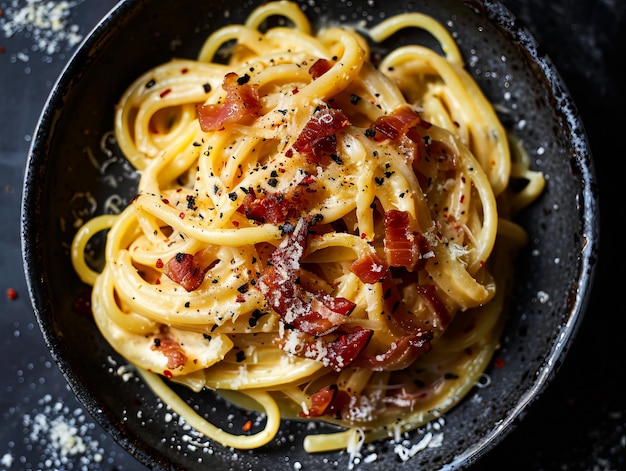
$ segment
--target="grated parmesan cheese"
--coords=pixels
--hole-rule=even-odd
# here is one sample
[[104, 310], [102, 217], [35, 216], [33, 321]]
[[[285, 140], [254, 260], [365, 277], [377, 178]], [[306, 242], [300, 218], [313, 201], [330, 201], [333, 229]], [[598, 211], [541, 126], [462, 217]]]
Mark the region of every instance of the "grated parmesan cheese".
[[[79, 43], [83, 38], [79, 31], [79, 25], [70, 23], [71, 9], [78, 5], [78, 1], [71, 2], [67, 1], [14, 0], [11, 4], [4, 8], [3, 14], [0, 18], [0, 29], [6, 39], [20, 34], [31, 39], [33, 44], [30, 50], [42, 52], [49, 55], [59, 52], [65, 49], [70, 49]], [[15, 55], [19, 60], [27, 61], [28, 57], [22, 52]]]
[[[73, 410], [59, 400], [54, 400], [52, 396], [48, 394], [38, 401], [39, 408], [31, 413], [24, 414], [22, 418], [22, 425], [26, 435], [25, 443], [36, 444], [43, 447], [43, 451], [40, 457], [41, 461], [38, 465], [38, 469], [94, 469], [105, 460], [104, 451], [98, 441], [93, 438], [94, 424], [90, 423], [82, 409], [78, 408]], [[1, 465], [10, 468], [13, 464], [13, 457], [9, 453], [2, 457]], [[84, 465], [79, 468], [71, 468], [75, 462]]]

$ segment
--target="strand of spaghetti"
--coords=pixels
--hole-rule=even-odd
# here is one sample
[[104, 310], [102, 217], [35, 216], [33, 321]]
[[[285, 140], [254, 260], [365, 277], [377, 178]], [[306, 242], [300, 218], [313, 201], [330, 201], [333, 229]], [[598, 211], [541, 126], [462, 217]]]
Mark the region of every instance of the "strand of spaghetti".
[[267, 31], [265, 36], [273, 44], [275, 51], [284, 53], [285, 50], [302, 52], [312, 57], [331, 59], [330, 51], [315, 37], [304, 31], [292, 28], [276, 27]]
[[136, 312], [123, 312], [119, 307], [115, 291], [115, 283], [110, 268], [105, 267], [101, 275], [96, 280], [93, 286], [92, 298], [99, 301], [93, 309], [97, 309], [110, 318], [112, 322], [123, 327], [127, 331], [132, 334], [139, 334], [144, 335], [158, 331], [158, 324], [146, 317]]
[[103, 336], [112, 347], [132, 363], [141, 367], [160, 372], [170, 371], [172, 375], [183, 375], [205, 369], [222, 360], [228, 351], [232, 349], [234, 345], [227, 335], [221, 334], [214, 334], [210, 340], [201, 332], [171, 326], [167, 329], [185, 348], [185, 354], [182, 362], [175, 368], [168, 367], [169, 359], [155, 347], [155, 339], [160, 334], [159, 329], [155, 332], [133, 332], [132, 327], [127, 329], [127, 323], [134, 321], [130, 316], [123, 318], [121, 324], [116, 323], [105, 310], [104, 306], [97, 297], [92, 305], [94, 320]]
[[253, 449], [261, 447], [269, 443], [277, 434], [280, 424], [280, 412], [275, 402], [268, 393], [261, 391], [246, 391], [246, 395], [258, 403], [265, 410], [266, 423], [264, 429], [254, 435], [235, 435], [217, 427], [201, 416], [168, 387], [157, 375], [138, 368], [138, 371], [146, 383], [172, 410], [185, 419], [186, 423], [201, 433], [211, 438], [225, 447], [233, 447], [237, 449]]
[[511, 172], [512, 177], [522, 179], [528, 182], [522, 190], [509, 197], [509, 209], [514, 215], [536, 199], [536, 195], [541, 193], [545, 186], [545, 179], [542, 173], [530, 170], [521, 165], [513, 164]]
[[[470, 252], [467, 270], [471, 274], [475, 273], [489, 256], [496, 240], [498, 223], [498, 210], [495, 196], [487, 176], [473, 154], [461, 146], [457, 145], [451, 134], [437, 136], [454, 149], [460, 160], [459, 165], [462, 177], [458, 183], [468, 190], [475, 191], [480, 202], [480, 225], [472, 228], [473, 248]], [[470, 195], [466, 192], [463, 196], [451, 197], [448, 207], [449, 213], [458, 221], [462, 221], [471, 214], [468, 210], [471, 202]]]
[[221, 362], [213, 368], [205, 372], [206, 386], [212, 389], [236, 390], [240, 391], [259, 388], [267, 391], [274, 390], [281, 391], [288, 387], [299, 384], [315, 375], [323, 366], [318, 362], [311, 359], [299, 359], [291, 361], [285, 361], [284, 355], [273, 362], [266, 364], [246, 364]]
[[[185, 253], [194, 254], [206, 248], [200, 242], [192, 238], [171, 237], [165, 237], [158, 239], [156, 245], [148, 235], [153, 233], [144, 231], [144, 235], [136, 239], [128, 248], [129, 252], [132, 253], [132, 259], [134, 264], [141, 265], [148, 267], [155, 267], [161, 262], [169, 260], [173, 258], [179, 253]], [[138, 220], [141, 219], [144, 214], [138, 214]], [[172, 240], [176, 241], [173, 244]]]
[[278, 240], [282, 238], [281, 228], [273, 224], [264, 224], [252, 227], [217, 229], [202, 227], [202, 220], [195, 220], [191, 222], [180, 217], [180, 211], [164, 203], [158, 195], [140, 194], [133, 202], [133, 206], [138, 210], [144, 211], [157, 216], [165, 223], [194, 238], [208, 244], [231, 246], [251, 245], [269, 240]]
[[329, 28], [320, 33], [320, 39], [328, 45], [340, 45], [342, 50], [337, 60], [328, 71], [301, 89], [294, 97], [297, 106], [308, 103], [313, 103], [317, 100], [325, 100], [342, 91], [351, 82], [358, 76], [366, 56], [365, 52], [360, 45], [354, 34], [340, 28]]
[[221, 289], [211, 288], [211, 279], [206, 280], [206, 289], [195, 290], [190, 294], [175, 283], [148, 284], [137, 272], [127, 251], [120, 251], [111, 269], [117, 286], [116, 293], [120, 300], [132, 311], [140, 313], [152, 320], [166, 324], [174, 324], [209, 332], [212, 324], [221, 324], [229, 321], [234, 322], [241, 315], [263, 306], [262, 296], [257, 291], [250, 291], [243, 300], [238, 289], [247, 281], [246, 274], [248, 268], [244, 266], [227, 277], [219, 277], [224, 285]]
[[488, 302], [494, 294], [495, 290], [495, 284], [485, 286], [469, 274], [466, 269], [464, 264], [460, 263], [439, 245], [432, 247], [436, 257], [427, 260], [426, 269], [432, 278], [433, 282], [449, 297], [459, 306], [464, 309]]
[[346, 449], [348, 444], [359, 438], [360, 430], [356, 428], [352, 428], [344, 431], [327, 434], [313, 434], [305, 436], [303, 443], [304, 450], [309, 453], [316, 453], [333, 451]]
[[266, 2], [252, 11], [248, 16], [245, 22], [246, 26], [257, 29], [261, 26], [264, 21], [273, 16], [280, 16], [290, 20], [293, 24], [295, 29], [307, 34], [311, 35], [311, 26], [308, 18], [296, 3], [282, 0], [275, 2]]
[[367, 31], [370, 37], [375, 41], [379, 43], [388, 38], [399, 30], [412, 27], [424, 29], [436, 38], [440, 44], [448, 62], [462, 66], [463, 60], [459, 49], [456, 43], [448, 31], [436, 20], [432, 17], [421, 13], [405, 13], [394, 16], [382, 21]]
[[193, 144], [199, 140], [201, 131], [196, 120], [187, 124], [186, 128], [180, 131], [177, 138], [172, 140], [165, 149], [155, 156], [143, 171], [138, 188], [139, 193], [145, 192], [158, 194], [161, 188], [168, 186], [169, 182], [174, 181], [190, 168], [197, 161], [199, 154], [199, 147]]
[[90, 267], [85, 260], [85, 255], [86, 247], [92, 237], [99, 232], [110, 229], [114, 224], [118, 216], [109, 214], [94, 217], [81, 226], [74, 236], [71, 247], [71, 259], [73, 267], [81, 280], [88, 285], [93, 286], [99, 274], [99, 273]]
[[212, 63], [217, 53], [222, 46], [230, 41], [236, 41], [238, 45], [244, 46], [260, 54], [263, 50], [263, 35], [255, 29], [241, 25], [229, 25], [221, 28], [215, 31], [204, 43], [197, 57], [198, 62]]

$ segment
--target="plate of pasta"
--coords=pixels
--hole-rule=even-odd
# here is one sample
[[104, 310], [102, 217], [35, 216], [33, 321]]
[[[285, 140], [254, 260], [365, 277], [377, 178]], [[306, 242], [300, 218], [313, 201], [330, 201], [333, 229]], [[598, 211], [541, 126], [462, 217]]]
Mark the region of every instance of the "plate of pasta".
[[596, 201], [591, 189], [594, 171], [582, 123], [559, 75], [531, 37], [502, 5], [492, 1], [342, 2], [281, 0], [262, 2], [132, 0], [119, 3], [94, 29], [65, 67], [46, 104], [32, 144], [25, 178], [22, 223], [24, 261], [34, 310], [48, 346], [75, 393], [100, 424], [137, 459], [152, 469], [307, 469], [326, 465], [344, 469], [456, 469], [469, 467], [498, 443], [549, 383], [574, 336], [587, 302], [597, 244]]

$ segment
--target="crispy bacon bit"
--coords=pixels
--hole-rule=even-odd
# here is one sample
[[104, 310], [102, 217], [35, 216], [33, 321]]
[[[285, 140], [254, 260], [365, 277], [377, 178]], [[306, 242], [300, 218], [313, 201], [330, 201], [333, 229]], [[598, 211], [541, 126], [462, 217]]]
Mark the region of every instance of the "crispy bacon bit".
[[407, 162], [411, 162], [415, 165], [426, 153], [423, 132], [427, 129], [431, 127], [431, 123], [421, 119], [417, 112], [408, 106], [400, 106], [387, 115], [379, 117], [370, 127], [366, 132], [367, 136], [377, 141], [388, 139], [400, 148]]
[[289, 325], [302, 332], [318, 336], [325, 335], [337, 329], [343, 322], [345, 316], [349, 315], [355, 306], [353, 302], [344, 298], [336, 298], [324, 292], [314, 293], [306, 290], [298, 282], [301, 260], [304, 253], [310, 221], [306, 219], [301, 219], [291, 234], [284, 238], [280, 245], [270, 256], [267, 267], [262, 272], [257, 285], [260, 290], [270, 305], [280, 316], [285, 324]]
[[353, 365], [377, 371], [395, 371], [403, 369], [407, 367], [414, 362], [417, 357], [427, 352], [431, 349], [432, 331], [421, 331], [419, 332], [405, 335], [391, 345], [387, 351], [371, 355], [364, 352], [357, 358]]
[[314, 80], [318, 78], [329, 70], [330, 70], [331, 66], [330, 62], [326, 59], [320, 58], [310, 67], [309, 72], [313, 79]]
[[276, 224], [287, 220], [289, 212], [288, 202], [284, 202], [284, 196], [280, 193], [267, 193], [258, 195], [252, 188], [250, 188], [243, 201], [240, 211], [244, 213], [247, 218], [263, 223], [269, 223]]
[[336, 133], [350, 124], [349, 120], [341, 110], [327, 107], [320, 107], [315, 112], [303, 129], [293, 145], [293, 149], [304, 155], [309, 163], [319, 163], [319, 160], [325, 155], [330, 155], [335, 153], [337, 140]]
[[423, 269], [426, 261], [420, 256], [429, 251], [429, 247], [427, 239], [420, 233], [412, 230], [411, 226], [410, 216], [408, 212], [396, 210], [390, 210], [385, 213], [384, 222], [385, 229], [384, 246], [387, 261], [390, 266], [399, 267], [404, 267], [411, 272], [415, 269]]
[[226, 124], [243, 124], [259, 115], [261, 109], [261, 105], [256, 86], [245, 81], [240, 80], [236, 73], [230, 72], [224, 78], [222, 87], [227, 93], [224, 103], [218, 104], [207, 104], [197, 105], [196, 110], [197, 116], [202, 130], [206, 132], [217, 131], [224, 128]]
[[417, 287], [417, 291], [426, 298], [433, 308], [435, 313], [439, 320], [440, 327], [444, 329], [448, 326], [452, 319], [452, 317], [448, 311], [445, 305], [441, 300], [437, 294], [436, 289], [434, 285], [421, 285]]
[[173, 281], [184, 287], [188, 292], [197, 289], [201, 284], [208, 268], [202, 270], [194, 255], [186, 253], [178, 253], [168, 261], [163, 273]]
[[385, 278], [385, 277], [388, 272], [388, 267], [385, 261], [380, 258], [376, 252], [372, 250], [371, 252], [364, 256], [360, 257], [351, 264], [350, 271], [352, 272], [364, 283], [372, 284], [380, 281]]
[[373, 138], [377, 141], [388, 139], [394, 140], [407, 133], [409, 129], [421, 123], [421, 117], [411, 108], [407, 106], [400, 106], [388, 115], [381, 116], [371, 125], [370, 130], [374, 131]]
[[349, 333], [343, 334], [338, 338], [327, 345], [327, 357], [329, 364], [334, 370], [338, 372], [351, 365], [359, 356], [363, 351], [369, 342], [374, 332], [368, 329], [362, 329]]
[[161, 326], [159, 334], [154, 339], [154, 343], [151, 349], [161, 352], [166, 356], [168, 361], [167, 366], [168, 369], [172, 370], [182, 366], [187, 362], [187, 357], [184, 352], [179, 343], [169, 332], [167, 326]]
[[252, 219], [259, 222], [277, 224], [299, 217], [301, 213], [307, 206], [313, 194], [317, 192], [317, 180], [312, 176], [307, 176], [297, 186], [285, 194], [279, 192], [273, 193], [256, 193], [253, 188], [249, 188], [240, 208], [239, 211], [245, 214], [247, 218]]
[[337, 396], [338, 391], [338, 387], [335, 383], [324, 387], [311, 395], [311, 405], [306, 413], [301, 411], [300, 417], [319, 417], [325, 414]]
[[396, 285], [393, 281], [390, 273], [381, 281], [384, 294], [384, 307], [390, 327], [396, 334], [397, 340], [389, 345], [386, 351], [363, 351], [356, 359], [353, 365], [379, 371], [393, 371], [402, 369], [413, 363], [417, 358], [431, 349], [431, 341], [434, 336], [433, 328], [418, 317], [408, 311], [403, 301]]

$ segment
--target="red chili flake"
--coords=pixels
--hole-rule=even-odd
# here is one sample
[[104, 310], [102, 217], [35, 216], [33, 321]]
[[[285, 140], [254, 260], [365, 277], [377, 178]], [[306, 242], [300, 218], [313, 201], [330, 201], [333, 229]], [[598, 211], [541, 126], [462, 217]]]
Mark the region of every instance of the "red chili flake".
[[167, 88], [169, 89], [166, 89], [160, 93], [160, 97], [163, 98], [168, 95], [172, 91], [171, 88]]
[[251, 430], [252, 426], [252, 422], [253, 421], [249, 420], [248, 421], [244, 423], [242, 427], [242, 431], [247, 432]]
[[171, 371], [169, 370], [163, 370], [163, 376], [164, 376], [169, 379], [173, 378], [173, 375]]
[[17, 299], [18, 297], [17, 291], [13, 288], [8, 288], [7, 291], [7, 295], [8, 299], [12, 301]]
[[299, 93], [299, 89], [298, 88], [294, 88], [292, 91], [292, 94], [296, 94]]
[[461, 205], [464, 201], [465, 195], [463, 195], [465, 194], [461, 195], [460, 200]]
[[505, 366], [505, 361], [498, 357], [496, 359], [495, 357], [494, 363], [495, 367], [500, 368]]
[[185, 213], [184, 212], [180, 212], [179, 214], [179, 218], [182, 219], [186, 218], [185, 217]]
[[156, 262], [156, 268], [163, 268], [164, 264], [161, 258], [158, 258]]
[[233, 221], [232, 223], [234, 227], [239, 227], [239, 222], [237, 221]]
[[183, 68], [181, 71], [182, 74], [184, 74], [188, 73], [189, 69], [187, 68]]
[[163, 199], [161, 200], [164, 204], [168, 205], [169, 204], [169, 200], [165, 198], [161, 198]]
[[360, 237], [362, 238], [360, 239], [364, 239], [362, 240], [366, 239], [367, 235], [366, 237], [366, 233], [361, 233]]

